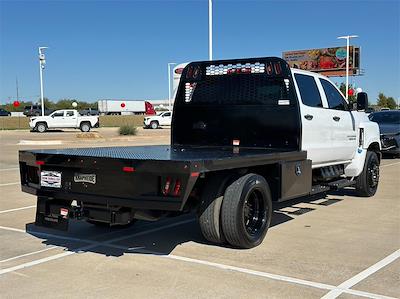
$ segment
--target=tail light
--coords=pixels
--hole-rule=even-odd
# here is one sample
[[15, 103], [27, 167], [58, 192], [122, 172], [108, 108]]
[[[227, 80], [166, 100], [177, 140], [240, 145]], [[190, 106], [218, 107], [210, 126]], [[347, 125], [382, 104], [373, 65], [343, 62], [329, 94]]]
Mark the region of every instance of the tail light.
[[179, 179], [178, 178], [175, 182], [175, 185], [173, 193], [174, 196], [178, 196], [180, 195], [181, 187], [181, 183]]
[[134, 172], [135, 171], [134, 167], [133, 167], [126, 166], [121, 169], [125, 172]]
[[172, 179], [171, 177], [167, 177], [164, 182], [163, 182], [161, 187], [162, 189], [162, 194], [165, 196], [180, 196], [182, 187], [182, 184], [180, 179]]
[[171, 179], [169, 176], [166, 180], [165, 184], [162, 191], [164, 195], [168, 195], [170, 190], [171, 184]]

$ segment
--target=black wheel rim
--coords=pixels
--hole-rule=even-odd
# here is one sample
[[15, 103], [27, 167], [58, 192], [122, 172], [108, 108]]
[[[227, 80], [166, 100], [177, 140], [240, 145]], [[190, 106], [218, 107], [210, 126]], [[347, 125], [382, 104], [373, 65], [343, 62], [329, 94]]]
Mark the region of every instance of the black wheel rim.
[[379, 165], [377, 160], [375, 159], [370, 159], [367, 167], [368, 179], [368, 184], [371, 189], [373, 189], [377, 187], [379, 180]]
[[263, 232], [263, 229], [266, 223], [267, 217], [268, 208], [265, 203], [263, 196], [260, 190], [255, 189], [250, 192], [245, 200], [244, 204], [243, 213], [243, 219], [246, 230], [249, 235], [254, 236], [258, 234]]

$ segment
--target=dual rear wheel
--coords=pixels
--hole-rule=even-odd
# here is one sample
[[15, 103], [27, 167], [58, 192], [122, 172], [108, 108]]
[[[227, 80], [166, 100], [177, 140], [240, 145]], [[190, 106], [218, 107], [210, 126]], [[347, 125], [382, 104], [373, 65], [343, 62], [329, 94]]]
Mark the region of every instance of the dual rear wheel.
[[202, 205], [199, 219], [200, 227], [204, 237], [210, 242], [219, 244], [228, 243], [234, 247], [241, 248], [251, 248], [260, 244], [263, 240], [271, 223], [272, 211], [272, 203], [270, 190], [267, 182], [262, 176], [255, 174], [247, 174], [230, 182], [226, 178], [216, 177], [212, 178], [203, 193], [202, 198]]

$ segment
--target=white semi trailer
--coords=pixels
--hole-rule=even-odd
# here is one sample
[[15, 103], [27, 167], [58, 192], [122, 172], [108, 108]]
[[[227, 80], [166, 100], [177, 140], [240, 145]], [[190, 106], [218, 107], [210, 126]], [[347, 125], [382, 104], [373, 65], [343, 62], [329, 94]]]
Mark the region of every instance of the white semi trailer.
[[146, 101], [136, 100], [124, 100], [108, 99], [98, 100], [98, 110], [101, 115], [128, 115], [139, 114], [154, 115], [155, 111], [153, 106], [150, 102]]

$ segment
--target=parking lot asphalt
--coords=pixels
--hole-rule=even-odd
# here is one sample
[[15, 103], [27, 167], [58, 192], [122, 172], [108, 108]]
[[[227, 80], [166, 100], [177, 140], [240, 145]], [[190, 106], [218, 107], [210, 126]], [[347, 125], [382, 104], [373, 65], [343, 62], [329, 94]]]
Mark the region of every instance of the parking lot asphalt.
[[38, 297], [123, 298], [358, 298], [400, 298], [400, 159], [383, 159], [381, 167], [381, 180], [377, 194], [371, 198], [356, 198], [350, 189], [319, 197], [290, 201], [275, 205], [272, 225], [263, 243], [248, 251], [210, 245], [202, 238], [196, 219], [192, 214], [154, 222], [139, 221], [132, 226], [120, 229], [99, 228], [83, 222], [72, 222], [68, 232], [61, 232], [34, 226], [36, 197], [20, 192], [18, 165], [18, 150], [24, 149], [159, 144], [168, 144], [170, 130], [139, 130], [138, 136], [118, 137], [117, 129], [99, 128], [96, 138], [77, 138], [78, 131], [53, 132], [41, 134], [24, 131], [0, 131], [0, 289], [2, 298]]

